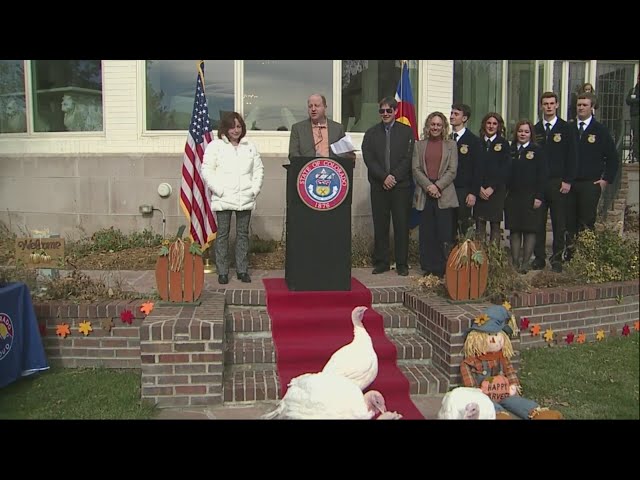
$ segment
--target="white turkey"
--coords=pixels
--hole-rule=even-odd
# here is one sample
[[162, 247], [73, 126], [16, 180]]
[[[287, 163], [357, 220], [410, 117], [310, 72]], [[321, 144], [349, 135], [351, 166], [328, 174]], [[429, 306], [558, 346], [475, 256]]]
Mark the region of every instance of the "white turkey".
[[363, 391], [374, 381], [378, 373], [378, 358], [373, 346], [371, 338], [363, 325], [363, 317], [365, 312], [368, 308], [365, 306], [358, 306], [353, 309], [351, 316], [354, 329], [354, 339], [348, 344], [335, 351], [323, 368], [322, 372], [338, 374], [351, 380]]
[[387, 412], [383, 396], [377, 391], [371, 390], [364, 394], [355, 383], [342, 376], [325, 372], [304, 374], [292, 379], [288, 386], [287, 392], [278, 405], [276, 409], [262, 416], [261, 419], [373, 419], [378, 412], [382, 414], [380, 419], [398, 419], [403, 417], [395, 412]]
[[469, 420], [478, 419], [496, 419], [495, 407], [491, 399], [478, 388], [464, 387], [458, 387], [447, 393], [443, 398], [442, 404], [437, 416], [438, 419], [465, 419]]

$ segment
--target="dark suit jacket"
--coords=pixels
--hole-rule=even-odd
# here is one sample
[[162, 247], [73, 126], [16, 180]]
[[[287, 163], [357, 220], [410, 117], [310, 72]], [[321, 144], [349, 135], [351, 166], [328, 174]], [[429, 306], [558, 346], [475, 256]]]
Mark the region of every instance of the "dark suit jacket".
[[567, 122], [558, 117], [556, 123], [553, 128], [552, 127], [548, 140], [544, 126], [544, 119], [535, 125], [535, 133], [536, 143], [542, 146], [546, 156], [548, 176], [550, 178], [561, 178], [563, 182], [572, 184], [575, 178], [577, 171], [577, 151], [575, 134]]
[[[316, 153], [315, 142], [312, 129], [312, 123], [310, 119], [306, 119], [292, 125], [290, 137], [289, 152], [289, 158], [296, 157], [317, 157]], [[334, 121], [327, 119], [328, 140], [329, 146], [345, 136], [343, 125]], [[338, 157], [329, 147], [329, 157]]]
[[479, 137], [472, 132], [469, 128], [466, 128], [464, 135], [457, 140], [458, 156], [458, 165], [456, 177], [454, 181], [455, 188], [465, 188], [470, 192], [472, 188], [473, 172], [476, 167], [482, 152], [482, 146]]
[[368, 170], [368, 178], [370, 183], [375, 183], [382, 185], [388, 174], [394, 175], [398, 187], [408, 187], [411, 183], [411, 163], [415, 141], [412, 129], [403, 123], [396, 121], [391, 129], [390, 162], [390, 173], [385, 170], [386, 132], [382, 121], [367, 130], [364, 136], [362, 144], [362, 155]]
[[613, 182], [617, 174], [618, 168], [618, 156], [613, 138], [605, 125], [597, 121], [592, 117], [591, 121], [580, 139], [578, 129], [579, 120], [573, 120], [568, 124], [574, 133], [577, 144], [578, 158], [577, 180], [585, 180], [596, 181], [604, 178], [609, 184]]

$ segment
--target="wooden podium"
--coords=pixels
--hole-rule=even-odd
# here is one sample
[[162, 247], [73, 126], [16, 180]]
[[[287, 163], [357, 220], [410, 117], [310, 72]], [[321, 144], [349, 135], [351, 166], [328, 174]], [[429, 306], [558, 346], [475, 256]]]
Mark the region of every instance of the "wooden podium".
[[287, 171], [286, 209], [286, 238], [285, 281], [290, 291], [351, 291], [351, 214], [353, 171], [353, 161], [349, 159], [321, 157], [293, 157], [289, 165], [284, 165]]

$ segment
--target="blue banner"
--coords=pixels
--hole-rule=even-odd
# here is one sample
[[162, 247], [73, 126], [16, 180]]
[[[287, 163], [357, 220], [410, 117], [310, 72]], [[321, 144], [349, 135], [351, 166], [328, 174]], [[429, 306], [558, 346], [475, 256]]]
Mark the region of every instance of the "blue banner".
[[0, 288], [0, 388], [9, 384], [24, 376], [49, 368], [45, 353], [28, 287], [23, 283], [13, 283]]

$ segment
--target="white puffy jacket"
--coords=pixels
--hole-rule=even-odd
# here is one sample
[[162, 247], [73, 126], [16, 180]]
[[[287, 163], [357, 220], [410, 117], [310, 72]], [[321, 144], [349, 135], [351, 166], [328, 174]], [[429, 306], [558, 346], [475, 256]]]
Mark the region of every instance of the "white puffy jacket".
[[216, 139], [207, 146], [201, 170], [202, 177], [212, 193], [211, 206], [213, 211], [233, 210], [238, 211], [255, 209], [257, 196], [261, 190], [264, 174], [264, 167], [256, 147], [244, 137], [236, 149], [225, 136], [221, 139]]

